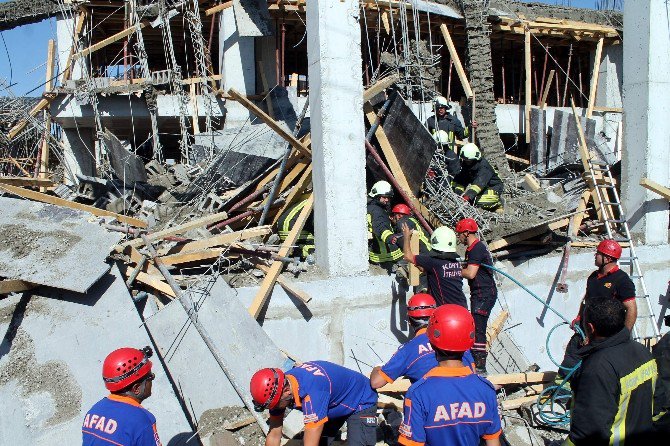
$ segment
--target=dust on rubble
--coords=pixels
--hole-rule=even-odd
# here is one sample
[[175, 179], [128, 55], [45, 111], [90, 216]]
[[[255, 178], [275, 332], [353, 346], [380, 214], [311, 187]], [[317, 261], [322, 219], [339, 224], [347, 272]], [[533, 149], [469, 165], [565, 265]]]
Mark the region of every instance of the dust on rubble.
[[265, 441], [265, 437], [262, 431], [256, 422], [255, 422], [236, 430], [228, 432], [226, 428], [227, 427], [252, 416], [247, 409], [242, 407], [221, 407], [221, 408], [206, 410], [201, 416], [198, 423], [198, 428], [201, 438], [205, 438], [226, 431], [229, 435], [233, 437], [243, 446], [262, 446]]
[[10, 224], [0, 226], [0, 251], [10, 251], [13, 258], [18, 259], [26, 257], [37, 250], [41, 247], [47, 246], [50, 248], [43, 252], [41, 261], [52, 261], [63, 257], [68, 252], [70, 247], [80, 241], [82, 237], [60, 230], [56, 230], [44, 232], [40, 232], [31, 230], [22, 225]]

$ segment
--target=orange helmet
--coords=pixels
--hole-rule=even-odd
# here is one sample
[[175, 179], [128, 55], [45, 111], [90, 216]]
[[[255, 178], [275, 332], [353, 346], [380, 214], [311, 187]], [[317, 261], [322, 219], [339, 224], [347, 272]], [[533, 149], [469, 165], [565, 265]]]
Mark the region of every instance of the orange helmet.
[[450, 304], [446, 304], [437, 308], [430, 317], [427, 333], [429, 339], [434, 348], [446, 351], [459, 352], [463, 352], [471, 348], [474, 344], [475, 328], [474, 319], [468, 310], [460, 305]]

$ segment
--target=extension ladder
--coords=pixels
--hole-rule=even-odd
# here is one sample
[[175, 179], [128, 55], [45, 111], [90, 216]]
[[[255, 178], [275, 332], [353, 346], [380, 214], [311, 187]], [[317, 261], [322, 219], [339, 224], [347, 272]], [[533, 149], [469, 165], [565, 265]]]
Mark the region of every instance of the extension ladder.
[[636, 300], [638, 312], [636, 323], [633, 329], [633, 339], [641, 341], [653, 338], [657, 341], [660, 336], [659, 331], [651, 304], [643, 274], [631, 235], [625, 214], [608, 164], [604, 162], [594, 160], [589, 157], [588, 161], [592, 182], [597, 195], [601, 214], [608, 237], [622, 244], [628, 244], [628, 257], [620, 257], [619, 264], [629, 266], [629, 275], [636, 288]]

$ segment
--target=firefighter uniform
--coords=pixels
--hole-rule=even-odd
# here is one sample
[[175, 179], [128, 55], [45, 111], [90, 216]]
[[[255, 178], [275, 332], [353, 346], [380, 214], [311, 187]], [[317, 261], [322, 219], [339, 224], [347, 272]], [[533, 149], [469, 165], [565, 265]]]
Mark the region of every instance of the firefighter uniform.
[[442, 117], [434, 115], [430, 117], [426, 120], [426, 126], [432, 135], [440, 131], [446, 132], [449, 136], [450, 143], [453, 143], [457, 139], [461, 140], [468, 136], [468, 129], [463, 127], [458, 119], [454, 114], [447, 113]]
[[398, 249], [402, 249], [403, 244], [402, 239], [402, 225], [406, 223], [410, 230], [417, 231], [420, 243], [419, 246], [421, 254], [427, 254], [431, 249], [430, 241], [419, 222], [415, 217], [405, 215], [395, 223], [395, 234], [396, 240], [395, 245]]
[[491, 164], [484, 157], [471, 164], [465, 163], [461, 163], [461, 170], [453, 177], [452, 188], [457, 192], [461, 194], [476, 206], [486, 210], [494, 210], [501, 205], [500, 196], [503, 192], [504, 186], [498, 174]]
[[[307, 203], [307, 198], [289, 207], [280, 217], [277, 222], [278, 234], [282, 242], [285, 241], [294, 225], [300, 213]], [[296, 242], [301, 248], [301, 256], [304, 258], [313, 252], [315, 247], [314, 244], [313, 214], [310, 214]]]
[[376, 198], [368, 199], [367, 210], [368, 244], [369, 244], [369, 260], [373, 263], [378, 263], [395, 262], [403, 257], [403, 252], [394, 245], [391, 244], [391, 238], [393, 235], [393, 231], [387, 211]]
[[501, 436], [501, 424], [494, 387], [490, 382], [476, 374], [468, 367], [455, 368], [435, 367], [426, 374], [423, 378], [412, 385], [405, 396], [403, 422], [400, 427], [399, 443], [408, 446], [419, 446], [423, 445], [436, 446], [467, 446], [479, 444], [480, 439], [495, 439]]
[[[347, 438], [349, 444], [371, 446], [375, 445], [377, 421], [376, 410], [378, 395], [370, 386], [369, 379], [361, 374], [336, 364], [325, 361], [313, 361], [303, 363], [286, 372], [286, 378], [290, 383], [293, 394], [295, 408], [303, 412], [306, 430], [325, 424], [322, 436], [332, 440], [344, 423], [347, 422]], [[284, 410], [270, 410], [271, 417], [283, 417]]]
[[129, 397], [111, 394], [95, 404], [86, 415], [82, 426], [83, 446], [107, 446], [112, 445], [135, 446], [162, 446], [156, 428], [156, 418], [136, 401]]
[[[426, 328], [422, 328], [417, 331], [414, 338], [400, 346], [388, 362], [381, 367], [381, 375], [387, 382], [392, 383], [401, 376], [408, 378], [411, 383], [418, 381], [427, 373], [438, 365], [433, 349], [426, 334]], [[469, 350], [464, 353], [462, 360], [464, 366], [474, 370], [474, 360]]]

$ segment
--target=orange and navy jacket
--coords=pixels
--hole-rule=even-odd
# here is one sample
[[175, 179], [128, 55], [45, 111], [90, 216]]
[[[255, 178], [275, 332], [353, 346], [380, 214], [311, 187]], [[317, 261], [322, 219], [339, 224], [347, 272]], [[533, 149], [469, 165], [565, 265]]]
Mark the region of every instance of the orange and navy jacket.
[[[401, 376], [405, 376], [412, 383], [416, 382], [432, 369], [438, 366], [433, 349], [426, 334], [426, 328], [422, 328], [416, 332], [415, 337], [406, 343], [401, 345], [388, 362], [381, 367], [381, 375], [387, 382], [392, 383]], [[474, 371], [474, 360], [469, 350], [464, 353], [462, 360], [464, 366], [471, 367]]]
[[480, 438], [484, 440], [498, 438], [501, 433], [501, 425], [494, 387], [490, 382], [476, 374], [468, 367], [451, 368], [443, 367], [436, 367], [426, 374], [423, 378], [412, 385], [405, 396], [404, 407], [404, 420], [400, 427], [399, 443], [408, 446], [419, 446], [423, 445], [436, 446], [448, 445], [453, 446], [466, 446], [479, 444]]
[[[314, 428], [324, 423], [330, 419], [347, 417], [354, 413], [377, 405], [378, 394], [371, 388], [369, 379], [361, 374], [339, 365], [325, 361], [313, 361], [302, 363], [285, 373], [290, 383], [294, 398], [295, 408], [301, 410], [304, 415], [305, 428]], [[274, 417], [283, 415], [283, 410], [279, 411], [270, 411], [270, 415]]]
[[157, 432], [155, 417], [132, 398], [111, 394], [95, 404], [87, 413], [82, 426], [83, 446], [162, 446]]

